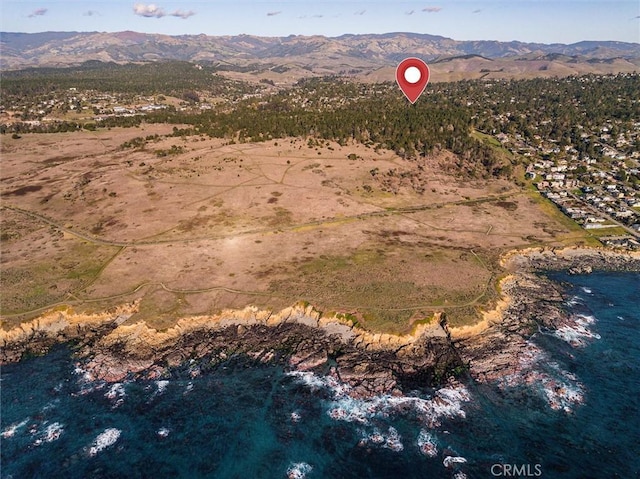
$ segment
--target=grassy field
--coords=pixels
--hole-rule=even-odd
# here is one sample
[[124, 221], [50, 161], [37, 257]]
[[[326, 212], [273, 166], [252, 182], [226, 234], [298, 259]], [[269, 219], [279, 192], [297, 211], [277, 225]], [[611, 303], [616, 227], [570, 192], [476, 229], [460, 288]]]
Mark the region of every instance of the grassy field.
[[[442, 162], [450, 161], [446, 154], [408, 162], [389, 151], [329, 143], [310, 149], [305, 138], [238, 144], [200, 136], [174, 138], [168, 125], [144, 125], [140, 128], [57, 134], [24, 134], [21, 139], [3, 138], [2, 220], [2, 320], [5, 327], [63, 303], [89, 312], [139, 298], [141, 311], [129, 321], [144, 320], [157, 328], [167, 328], [180, 317], [254, 305], [277, 310], [305, 299], [320, 309], [354, 315], [362, 326], [372, 330], [406, 332], [414, 322], [444, 311], [454, 326], [476, 322], [479, 310], [495, 302], [495, 280], [502, 272], [497, 264], [500, 254], [511, 249], [537, 245], [598, 244], [596, 240], [536, 192], [503, 180], [462, 180], [444, 172]], [[148, 148], [125, 148], [121, 145], [155, 134], [159, 135]], [[478, 138], [502, 149], [494, 140], [476, 132]], [[172, 151], [170, 155], [157, 155], [155, 151]]]
[[625, 236], [629, 234], [624, 228], [620, 227], [610, 227], [606, 228], [592, 229], [588, 230], [593, 236], [597, 238], [609, 236]]

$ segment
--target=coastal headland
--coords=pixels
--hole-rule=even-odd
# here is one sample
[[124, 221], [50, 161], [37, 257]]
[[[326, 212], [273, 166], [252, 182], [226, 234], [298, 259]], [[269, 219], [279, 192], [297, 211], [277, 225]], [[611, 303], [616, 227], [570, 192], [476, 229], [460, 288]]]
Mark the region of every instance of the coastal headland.
[[623, 271], [640, 271], [640, 254], [615, 252], [592, 248], [568, 248], [556, 250], [537, 248], [508, 253], [500, 260], [510, 274], [501, 280], [501, 296], [495, 309], [485, 312], [483, 320], [473, 326], [449, 328], [443, 312], [434, 314], [430, 321], [415, 323], [411, 332], [403, 335], [371, 332], [359, 326], [355, 317], [338, 313], [322, 314], [311, 305], [300, 303], [277, 312], [248, 307], [241, 310], [226, 310], [217, 315], [185, 317], [166, 330], [153, 329], [143, 321], [125, 324], [139, 308], [139, 302], [122, 305], [101, 313], [76, 313], [70, 307], [52, 311], [12, 329], [0, 331], [2, 363], [16, 361], [29, 355], [44, 353], [57, 342], [71, 342], [85, 368], [94, 379], [121, 381], [128, 378], [160, 378], [173, 368], [194, 362], [212, 367], [240, 354], [260, 363], [280, 363], [293, 370], [328, 374], [349, 385], [354, 396], [365, 397], [377, 394], [398, 394], [421, 387], [433, 387], [467, 374], [480, 381], [492, 381], [517, 372], [522, 365], [521, 356], [531, 335], [541, 328], [553, 331], [571, 325], [572, 318], [563, 310], [564, 296], [561, 286], [543, 276], [544, 271], [560, 270], [583, 274], [598, 270]]
[[192, 360], [214, 366], [238, 355], [260, 362], [280, 362], [289, 368], [333, 375], [351, 386], [354, 395], [396, 394], [417, 388], [434, 386], [469, 373], [476, 378], [493, 377], [518, 368], [519, 347], [538, 327], [562, 327], [562, 290], [536, 272], [559, 268], [585, 274], [591, 269], [639, 269], [637, 255], [587, 248], [602, 245], [596, 234], [577, 225], [532, 186], [518, 157], [483, 136], [476, 135], [503, 166], [512, 165], [510, 175], [468, 172], [469, 165], [444, 148], [412, 159], [386, 148], [353, 140], [336, 141], [310, 137], [290, 137], [252, 141], [213, 137], [169, 123], [142, 123], [136, 127], [16, 135], [2, 141], [3, 169], [2, 196], [1, 361], [16, 361], [33, 354], [43, 354], [55, 343], [70, 342], [93, 377], [116, 381], [128, 377], [158, 377]]

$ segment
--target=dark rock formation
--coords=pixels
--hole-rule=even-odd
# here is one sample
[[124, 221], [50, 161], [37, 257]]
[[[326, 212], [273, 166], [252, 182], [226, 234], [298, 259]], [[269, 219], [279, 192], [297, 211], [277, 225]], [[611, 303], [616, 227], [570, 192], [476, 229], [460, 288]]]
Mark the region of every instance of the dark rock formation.
[[232, 358], [246, 358], [251, 361], [281, 364], [289, 369], [324, 374], [330, 373], [351, 387], [351, 393], [357, 397], [391, 393], [398, 394], [405, 390], [437, 386], [463, 370], [463, 364], [447, 334], [437, 320], [431, 324], [417, 326], [413, 334], [404, 336], [371, 333], [354, 327], [351, 322], [331, 317], [321, 317], [312, 307], [296, 306], [276, 314], [251, 308], [240, 311], [227, 311], [216, 317], [200, 317], [183, 319], [166, 332], [157, 332], [143, 323], [120, 325], [123, 315], [92, 317], [60, 314], [42, 318], [3, 335], [2, 362], [15, 361], [29, 354], [41, 354], [57, 342], [73, 341], [86, 370], [93, 378], [111, 381], [120, 381], [128, 377], [158, 378], [191, 363], [201, 368], [216, 367]]

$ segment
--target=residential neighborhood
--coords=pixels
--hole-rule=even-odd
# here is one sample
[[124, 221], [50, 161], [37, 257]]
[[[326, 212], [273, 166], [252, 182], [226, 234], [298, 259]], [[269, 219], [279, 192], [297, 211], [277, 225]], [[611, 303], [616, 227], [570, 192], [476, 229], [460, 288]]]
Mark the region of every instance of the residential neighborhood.
[[527, 165], [526, 173], [542, 194], [552, 201], [568, 216], [588, 230], [597, 230], [599, 238], [606, 245], [636, 249], [640, 249], [640, 186], [637, 181], [630, 181], [630, 177], [637, 178], [640, 172], [640, 153], [636, 150], [629, 152], [627, 147], [640, 139], [640, 122], [635, 122], [631, 131], [620, 134], [615, 138], [605, 132], [609, 131], [607, 125], [602, 126], [595, 147], [598, 156], [580, 155], [573, 146], [566, 146], [562, 149], [550, 142], [544, 142], [537, 148], [531, 147], [519, 138], [510, 139], [504, 135], [500, 139], [505, 146], [514, 144], [519, 152], [524, 148], [532, 156], [542, 158]]
[[[550, 127], [551, 120], [543, 119], [538, 122], [526, 122], [530, 117], [522, 118], [518, 99], [513, 97], [503, 102], [514, 106], [492, 116], [495, 127], [490, 133], [512, 154], [526, 159], [526, 176], [542, 194], [558, 206], [560, 210], [594, 235], [604, 244], [612, 247], [630, 249], [640, 249], [640, 119], [637, 114], [639, 105], [637, 98], [625, 98], [621, 94], [613, 99], [618, 104], [625, 102], [631, 105], [627, 121], [616, 120], [604, 118], [593, 121], [587, 113], [583, 114], [584, 123], [569, 124], [565, 130], [556, 133], [556, 139], [540, 130], [557, 128], [556, 124]], [[561, 86], [570, 82], [606, 82], [611, 76], [592, 76], [573, 79], [557, 79], [556, 83]], [[573, 98], [568, 98], [572, 108], [582, 113], [586, 107]], [[539, 118], [544, 118], [544, 106], [535, 114]], [[519, 128], [512, 128], [515, 117], [521, 124]]]

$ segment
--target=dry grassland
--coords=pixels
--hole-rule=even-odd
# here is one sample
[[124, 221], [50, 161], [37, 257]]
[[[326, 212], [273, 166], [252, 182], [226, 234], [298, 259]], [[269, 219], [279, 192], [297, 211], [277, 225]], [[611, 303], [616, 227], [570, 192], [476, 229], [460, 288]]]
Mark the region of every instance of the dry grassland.
[[[57, 134], [24, 135], [21, 139], [2, 138], [2, 311], [4, 327], [63, 303], [79, 309], [97, 309], [141, 298], [141, 311], [129, 321], [143, 319], [162, 329], [179, 317], [247, 306], [280, 308], [304, 299], [323, 310], [354, 313], [364, 327], [386, 331], [405, 332], [412, 321], [428, 317], [435, 311], [445, 311], [454, 325], [475, 322], [479, 310], [495, 300], [494, 281], [503, 273], [496, 260], [505, 250], [534, 245], [559, 245], [587, 240], [583, 232], [529, 190], [519, 189], [507, 181], [459, 181], [442, 171], [446, 157], [409, 163], [388, 151], [375, 151], [360, 145], [340, 146], [331, 142], [311, 149], [303, 139], [287, 139], [255, 144], [226, 144], [223, 140], [194, 136], [185, 138], [165, 137], [172, 129], [166, 125], [149, 125], [139, 128]], [[140, 150], [119, 148], [126, 140], [160, 134]]]

